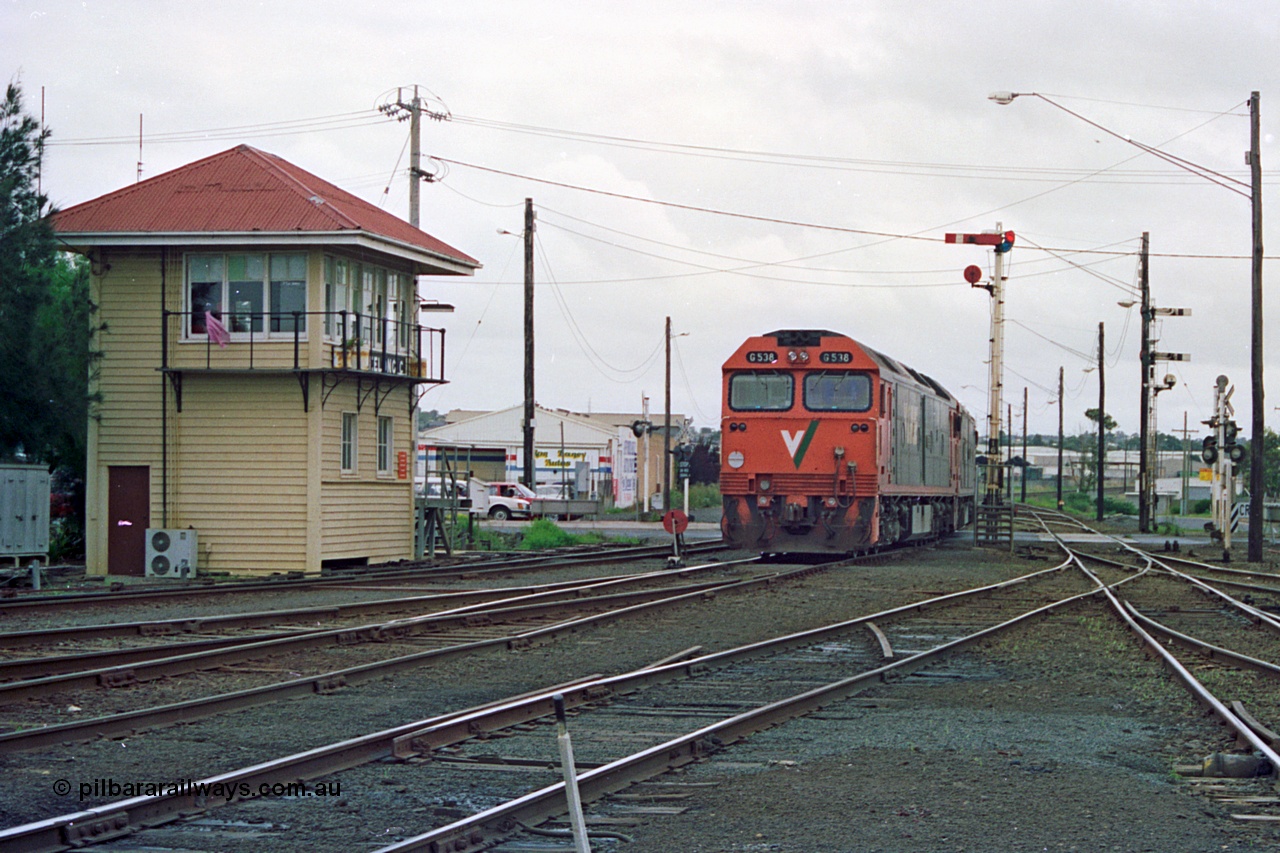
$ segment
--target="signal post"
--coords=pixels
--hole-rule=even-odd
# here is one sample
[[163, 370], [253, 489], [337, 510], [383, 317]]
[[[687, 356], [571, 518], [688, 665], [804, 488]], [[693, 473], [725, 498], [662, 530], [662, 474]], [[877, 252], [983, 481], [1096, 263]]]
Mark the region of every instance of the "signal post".
[[995, 231], [972, 234], [946, 233], [944, 242], [951, 243], [991, 246], [994, 251], [994, 270], [989, 282], [982, 284], [982, 268], [972, 264], [964, 270], [964, 278], [974, 287], [988, 290], [992, 300], [990, 343], [989, 399], [986, 486], [975, 535], [982, 544], [1001, 544], [1006, 541], [1012, 548], [1012, 507], [1004, 507], [1002, 493], [1004, 472], [1000, 462], [1000, 415], [1003, 385], [1003, 343], [1005, 256], [1013, 246], [1015, 235], [1013, 231], [1004, 231], [998, 222]]

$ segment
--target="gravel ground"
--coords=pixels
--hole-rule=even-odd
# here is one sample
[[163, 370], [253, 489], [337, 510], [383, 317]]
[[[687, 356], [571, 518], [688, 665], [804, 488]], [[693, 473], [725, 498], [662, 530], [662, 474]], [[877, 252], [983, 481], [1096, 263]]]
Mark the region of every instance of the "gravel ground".
[[[795, 853], [1046, 850], [1192, 851], [1274, 849], [1280, 845], [1280, 825], [1233, 821], [1231, 813], [1280, 814], [1276, 805], [1223, 803], [1226, 794], [1275, 796], [1274, 780], [1197, 780], [1178, 775], [1174, 769], [1231, 746], [1223, 728], [1202, 713], [1157, 662], [1150, 661], [1102, 605], [1090, 602], [1034, 623], [918, 675], [881, 685], [805, 719], [765, 732], [653, 785], [636, 790], [694, 793], [670, 813], [640, 812], [638, 825], [622, 827], [632, 843], [599, 842], [594, 849], [648, 853], [768, 851]], [[118, 741], [101, 741], [0, 759], [0, 824], [10, 826], [107, 801], [52, 794], [50, 779], [200, 777], [582, 675], [631, 669], [698, 643], [712, 651], [872, 612], [930, 595], [1016, 576], [1049, 565], [971, 548], [959, 540], [946, 546], [908, 551], [882, 563], [833, 570], [749, 596], [727, 595], [611, 625], [522, 653], [495, 652], [336, 693], [254, 709]], [[441, 823], [470, 805], [465, 786], [448, 798], [416, 780], [437, 767], [382, 764], [343, 774], [343, 798], [282, 817], [280, 801], [254, 801], [214, 812], [200, 844], [191, 831], [159, 830], [106, 848], [136, 850], [143, 844], [206, 850], [367, 850]], [[637, 806], [618, 801], [592, 806], [591, 814], [617, 819]]]

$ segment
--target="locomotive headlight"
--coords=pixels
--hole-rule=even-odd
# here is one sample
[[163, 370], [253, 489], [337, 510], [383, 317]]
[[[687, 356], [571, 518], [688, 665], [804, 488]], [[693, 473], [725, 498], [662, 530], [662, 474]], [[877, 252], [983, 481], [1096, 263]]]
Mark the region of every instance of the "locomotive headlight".
[[789, 363], [795, 363], [798, 359], [798, 355], [796, 351], [792, 350], [787, 353], [787, 358]]
[[799, 353], [799, 361], [802, 363], [807, 363], [809, 360], [809, 355], [806, 350]]
[[758, 486], [761, 491], [767, 491], [771, 486], [771, 479], [767, 478], [761, 478], [758, 482]]

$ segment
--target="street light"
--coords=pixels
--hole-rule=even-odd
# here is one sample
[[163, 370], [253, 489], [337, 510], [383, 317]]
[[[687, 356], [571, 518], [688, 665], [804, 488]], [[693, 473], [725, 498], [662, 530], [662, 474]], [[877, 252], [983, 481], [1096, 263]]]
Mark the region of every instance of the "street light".
[[[1251, 361], [1252, 407], [1251, 444], [1259, 452], [1263, 446], [1264, 436], [1263, 332], [1262, 315], [1263, 288], [1262, 279], [1263, 259], [1260, 136], [1260, 93], [1253, 90], [1248, 101], [1250, 112], [1250, 148], [1246, 153], [1246, 163], [1251, 169], [1251, 180], [1249, 184], [1149, 146], [1117, 133], [1059, 104], [1042, 94], [999, 91], [988, 96], [989, 100], [1005, 106], [1023, 95], [1036, 97], [1104, 132], [1178, 167], [1249, 199], [1251, 203], [1252, 236], [1251, 329]], [[1250, 491], [1248, 559], [1251, 563], [1263, 560], [1263, 454], [1254, 451], [1250, 456]]]

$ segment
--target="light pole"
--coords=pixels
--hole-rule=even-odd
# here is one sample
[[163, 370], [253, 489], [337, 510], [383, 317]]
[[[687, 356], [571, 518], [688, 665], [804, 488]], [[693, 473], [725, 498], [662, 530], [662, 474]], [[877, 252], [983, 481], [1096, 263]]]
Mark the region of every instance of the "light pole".
[[1253, 90], [1248, 100], [1250, 115], [1250, 147], [1245, 158], [1252, 174], [1248, 184], [1121, 135], [1055, 102], [1042, 94], [1002, 91], [989, 94], [988, 99], [1005, 106], [1018, 97], [1035, 97], [1110, 135], [1182, 169], [1249, 199], [1251, 204], [1252, 247], [1251, 305], [1251, 352], [1252, 418], [1250, 442], [1253, 449], [1250, 460], [1250, 495], [1248, 557], [1249, 562], [1260, 562], [1263, 557], [1263, 457], [1261, 451], [1264, 445], [1263, 328], [1263, 303], [1262, 278], [1263, 256], [1260, 143], [1260, 93]]

